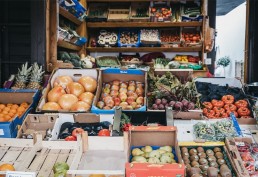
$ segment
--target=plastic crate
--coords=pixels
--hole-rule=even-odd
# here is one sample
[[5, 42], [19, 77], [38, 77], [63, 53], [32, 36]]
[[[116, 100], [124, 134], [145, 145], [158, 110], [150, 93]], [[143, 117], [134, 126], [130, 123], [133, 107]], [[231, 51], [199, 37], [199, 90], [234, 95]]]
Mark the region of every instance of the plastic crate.
[[[119, 30], [118, 39], [118, 47], [139, 47], [140, 45], [140, 34], [139, 30], [131, 29], [121, 29]], [[129, 41], [129, 43], [125, 43], [121, 42], [121, 39], [124, 38], [126, 38], [122, 36], [124, 35], [128, 35], [129, 36], [129, 40], [124, 39], [126, 40], [124, 41]], [[130, 41], [132, 37], [136, 37], [137, 35], [137, 41], [134, 43], [130, 43]], [[132, 35], [135, 34], [135, 36]]]

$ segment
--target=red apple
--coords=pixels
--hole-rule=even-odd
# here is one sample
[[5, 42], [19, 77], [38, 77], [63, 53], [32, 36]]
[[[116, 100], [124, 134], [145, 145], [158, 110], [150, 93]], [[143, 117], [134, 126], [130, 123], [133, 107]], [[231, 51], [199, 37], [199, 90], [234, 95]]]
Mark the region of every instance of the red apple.
[[121, 93], [127, 93], [127, 88], [120, 88], [119, 91]]
[[123, 82], [120, 84], [120, 88], [127, 88], [128, 86], [129, 85], [125, 82]]
[[122, 92], [122, 93], [119, 94], [119, 98], [120, 98], [122, 102], [125, 102], [127, 98], [127, 94]]
[[134, 108], [137, 109], [138, 109], [142, 107], [142, 105], [138, 105]]
[[120, 98], [117, 97], [115, 98], [114, 99], [115, 106], [119, 106], [121, 102]]
[[129, 81], [129, 86], [135, 86], [136, 84], [136, 82], [134, 81]]
[[119, 90], [119, 86], [117, 85], [112, 85], [111, 88], [111, 90], [117, 90], [118, 91]]
[[119, 106], [123, 107], [121, 108], [124, 109], [128, 106], [128, 103], [126, 102], [121, 102]]
[[138, 87], [137, 89], [136, 87], [136, 91], [135, 91], [138, 96], [143, 96], [144, 91], [143, 88]]
[[128, 96], [126, 101], [129, 105], [133, 102], [135, 102], [135, 98], [133, 96], [129, 96], [129, 98]]
[[141, 97], [139, 97], [136, 99], [136, 103], [140, 105], [143, 105], [144, 103], [144, 99], [141, 95]]
[[110, 96], [105, 96], [107, 97], [103, 98], [104, 103], [107, 104], [108, 101], [109, 103], [109, 101], [114, 99]]
[[136, 82], [136, 87], [139, 88], [143, 88], [144, 84], [141, 82]]
[[114, 97], [118, 96], [119, 92], [117, 90], [113, 90], [110, 92], [110, 96]]
[[102, 93], [101, 95], [101, 99], [104, 100], [105, 96], [106, 97], [110, 95], [106, 93]]
[[103, 101], [100, 101], [97, 103], [97, 107], [101, 109], [104, 107], [105, 103]]
[[111, 83], [114, 85], [119, 86], [120, 82], [119, 80], [115, 80]]
[[127, 91], [128, 98], [129, 96], [132, 97], [130, 96], [134, 97], [135, 101], [138, 97], [138, 96], [135, 92], [131, 91], [129, 91], [128, 93]]
[[136, 89], [135, 85], [129, 85], [128, 87], [128, 91], [135, 91]]
[[136, 108], [137, 104], [136, 102], [132, 102], [130, 105], [134, 108]]

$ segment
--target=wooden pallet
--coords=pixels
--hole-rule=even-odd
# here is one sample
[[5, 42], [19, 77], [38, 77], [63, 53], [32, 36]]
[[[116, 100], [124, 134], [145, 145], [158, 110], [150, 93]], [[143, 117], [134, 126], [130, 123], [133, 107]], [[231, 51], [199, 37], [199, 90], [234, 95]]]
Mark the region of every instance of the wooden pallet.
[[68, 141], [42, 141], [42, 135], [37, 135], [34, 140], [24, 139], [0, 139], [0, 164], [7, 163], [14, 165], [16, 171], [35, 172], [37, 177], [53, 177], [54, 175], [52, 169], [53, 165], [57, 162], [65, 162], [73, 169], [77, 169], [79, 162], [83, 152], [83, 144], [81, 139], [79, 136], [77, 142]]

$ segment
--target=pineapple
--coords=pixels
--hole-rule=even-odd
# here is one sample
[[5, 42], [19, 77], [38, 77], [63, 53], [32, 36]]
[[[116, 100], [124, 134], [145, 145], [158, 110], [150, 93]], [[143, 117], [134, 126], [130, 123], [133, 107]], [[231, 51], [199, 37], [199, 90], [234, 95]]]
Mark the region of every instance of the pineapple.
[[42, 66], [38, 67], [40, 66], [36, 63], [34, 63], [32, 69], [31, 75], [30, 77], [30, 81], [28, 85], [27, 86], [28, 89], [41, 89], [41, 83], [43, 78], [44, 70], [43, 72], [43, 68]]
[[29, 67], [28, 69], [28, 63], [27, 61], [24, 65], [23, 63], [21, 70], [18, 67], [18, 74], [17, 74], [15, 83], [13, 87], [15, 88], [24, 89], [26, 86], [26, 84], [30, 75], [30, 73], [32, 69], [32, 67]]

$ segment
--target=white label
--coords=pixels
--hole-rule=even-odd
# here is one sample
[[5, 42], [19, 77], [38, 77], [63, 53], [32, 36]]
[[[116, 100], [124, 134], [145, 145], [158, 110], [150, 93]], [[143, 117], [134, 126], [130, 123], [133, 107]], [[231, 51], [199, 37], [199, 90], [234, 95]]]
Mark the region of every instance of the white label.
[[4, 133], [3, 129], [0, 129], [0, 135], [2, 135], [3, 137]]
[[36, 177], [36, 176], [35, 172], [15, 172], [9, 171], [7, 172], [6, 173], [6, 177]]
[[206, 58], [204, 61], [206, 65], [211, 65], [212, 63], [211, 62], [211, 58]]
[[234, 143], [238, 146], [245, 146], [245, 143], [243, 142], [236, 142]]

